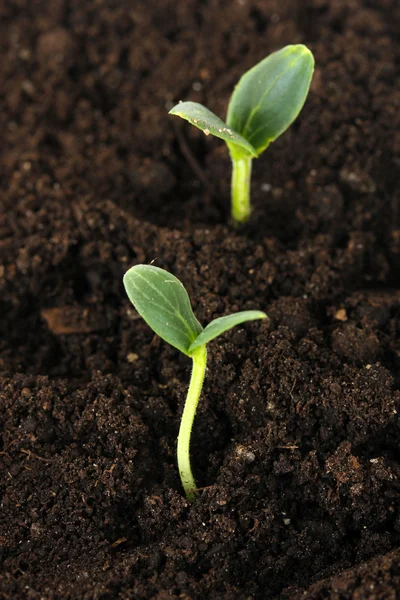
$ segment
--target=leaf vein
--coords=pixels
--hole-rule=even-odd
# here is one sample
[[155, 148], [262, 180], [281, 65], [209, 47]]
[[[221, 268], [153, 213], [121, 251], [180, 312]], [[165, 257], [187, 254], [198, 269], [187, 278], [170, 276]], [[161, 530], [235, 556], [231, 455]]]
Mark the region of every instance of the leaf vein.
[[145, 281], [147, 285], [153, 289], [157, 294], [159, 294], [172, 309], [174, 313], [169, 312], [178, 318], [184, 325], [189, 333], [190, 339], [195, 339], [195, 333], [186, 320], [174, 306], [170, 300], [165, 296], [166, 295], [147, 279], [136, 271], [136, 275], [140, 278]]
[[288, 70], [290, 70], [293, 65], [296, 61], [297, 57], [289, 63], [286, 68], [282, 71], [276, 76], [271, 84], [264, 93], [258, 103], [252, 108], [244, 126], [244, 128], [241, 133], [247, 140], [246, 136], [248, 129], [254, 116], [260, 108], [265, 98], [271, 91], [276, 84], [279, 79], [285, 75]]

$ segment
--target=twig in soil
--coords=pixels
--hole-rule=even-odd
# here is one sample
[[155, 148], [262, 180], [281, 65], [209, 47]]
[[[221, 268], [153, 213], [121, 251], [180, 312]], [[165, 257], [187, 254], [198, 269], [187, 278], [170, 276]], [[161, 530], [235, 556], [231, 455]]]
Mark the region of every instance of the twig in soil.
[[97, 480], [95, 484], [95, 486], [96, 488], [98, 484], [102, 479], [102, 477], [106, 474], [112, 474], [117, 465], [117, 462], [116, 462], [112, 464], [110, 468], [104, 470], [102, 474]]
[[299, 446], [295, 445], [282, 445], [277, 447], [279, 449], [285, 449], [294, 450], [299, 448]]
[[28, 459], [32, 458], [30, 457], [36, 458], [36, 459], [47, 463], [52, 462], [51, 459], [46, 459], [36, 454], [29, 450], [21, 449], [20, 452], [25, 454], [28, 455]]
[[198, 487], [197, 490], [198, 491], [202, 491], [210, 489], [213, 489], [214, 486], [212, 485], [209, 485], [207, 486]]
[[253, 527], [247, 532], [251, 533], [257, 529], [258, 529], [260, 523], [258, 519], [255, 519], [254, 522]]
[[191, 469], [190, 458], [190, 442], [193, 423], [204, 380], [207, 361], [206, 345], [221, 334], [242, 323], [253, 320], [266, 318], [266, 314], [260, 311], [244, 311], [215, 319], [203, 329], [193, 313], [188, 294], [182, 283], [174, 276], [161, 268], [150, 265], [135, 265], [124, 275], [124, 283], [127, 294], [139, 314], [159, 337], [191, 358], [194, 363], [188, 392], [182, 416], [177, 445], [177, 460], [181, 479], [187, 498], [190, 502], [194, 500], [198, 491]]
[[113, 543], [112, 543], [110, 547], [114, 549], [115, 548], [121, 544], [127, 541], [129, 539], [125, 537], [117, 540]]
[[[206, 136], [211, 134], [226, 141], [233, 165], [231, 192], [233, 221], [237, 224], [244, 223], [250, 218], [250, 186], [252, 159], [257, 157], [291, 125], [298, 115], [307, 97], [314, 69], [314, 61], [312, 53], [303, 45], [290, 45], [272, 54], [257, 64], [242, 76], [231, 97], [225, 122], [204, 106], [195, 102], [181, 102], [172, 108], [169, 113], [181, 117], [203, 131]], [[197, 163], [184, 143], [180, 142], [183, 154], [204, 183], [204, 174], [199, 175]]]
[[204, 172], [199, 163], [190, 149], [187, 143], [185, 138], [180, 129], [175, 122], [173, 124], [180, 148], [183, 155], [199, 180], [200, 180], [207, 190], [210, 192], [211, 188], [209, 181], [208, 181]]

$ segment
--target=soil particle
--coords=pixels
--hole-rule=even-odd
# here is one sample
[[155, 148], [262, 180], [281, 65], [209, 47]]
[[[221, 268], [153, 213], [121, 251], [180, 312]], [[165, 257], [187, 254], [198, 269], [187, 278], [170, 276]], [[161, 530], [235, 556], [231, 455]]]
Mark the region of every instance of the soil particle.
[[363, 364], [375, 362], [379, 358], [380, 350], [379, 341], [375, 333], [360, 329], [351, 324], [348, 324], [334, 330], [332, 334], [332, 346], [333, 350], [343, 357], [345, 360], [358, 362]]
[[42, 34], [38, 37], [36, 52], [38, 60], [42, 68], [52, 70], [62, 68], [60, 69], [65, 69], [73, 63], [74, 59], [74, 43], [69, 33], [64, 29], [59, 27], [51, 31]]

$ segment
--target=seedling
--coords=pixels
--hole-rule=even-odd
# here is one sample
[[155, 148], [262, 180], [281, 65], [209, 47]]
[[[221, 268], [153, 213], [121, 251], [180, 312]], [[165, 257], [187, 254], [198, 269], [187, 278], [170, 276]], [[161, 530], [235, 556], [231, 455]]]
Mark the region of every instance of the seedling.
[[124, 283], [128, 297], [140, 315], [159, 337], [193, 359], [193, 368], [188, 392], [183, 411], [177, 443], [177, 461], [182, 484], [189, 501], [193, 501], [198, 491], [192, 472], [190, 462], [190, 442], [192, 427], [205, 375], [207, 356], [206, 345], [221, 334], [237, 325], [247, 321], [266, 318], [266, 313], [254, 310], [240, 312], [213, 320], [204, 329], [194, 315], [188, 294], [184, 286], [175, 276], [160, 268], [149, 265], [137, 265], [125, 272]]
[[232, 216], [235, 223], [245, 223], [250, 215], [250, 187], [252, 159], [260, 156], [271, 142], [275, 141], [295, 120], [304, 104], [309, 90], [314, 68], [314, 59], [310, 50], [305, 45], [289, 45], [265, 58], [241, 77], [231, 97], [225, 122], [201, 104], [194, 102], [181, 102], [170, 110], [170, 114], [179, 116], [203, 131], [207, 135], [211, 134], [226, 141], [232, 161], [233, 168], [231, 186]]

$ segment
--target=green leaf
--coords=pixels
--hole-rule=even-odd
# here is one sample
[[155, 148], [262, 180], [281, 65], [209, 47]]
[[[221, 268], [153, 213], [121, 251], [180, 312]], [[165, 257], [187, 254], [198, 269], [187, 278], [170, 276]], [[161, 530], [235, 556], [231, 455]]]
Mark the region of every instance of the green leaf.
[[295, 119], [303, 106], [309, 90], [314, 68], [314, 58], [309, 49], [303, 45], [290, 45], [270, 55], [252, 68], [242, 76], [233, 93], [228, 107], [227, 120], [228, 125], [245, 139], [256, 149], [257, 155], [261, 153], [288, 128]]
[[189, 353], [191, 353], [200, 346], [206, 344], [217, 337], [235, 326], [247, 321], [267, 318], [267, 316], [264, 312], [256, 310], [251, 310], [249, 311], [244, 311], [218, 318], [214, 320], [206, 326], [189, 348]]
[[183, 285], [175, 276], [160, 268], [150, 265], [144, 265], [140, 264], [133, 267], [126, 272], [123, 280], [128, 297], [140, 315], [158, 336], [185, 354], [190, 356], [189, 347], [202, 331], [202, 327], [196, 318], [192, 310], [189, 297]]
[[176, 115], [186, 120], [201, 130], [207, 135], [211, 134], [227, 142], [235, 147], [240, 148], [239, 152], [243, 155], [256, 157], [257, 153], [251, 144], [230, 127], [211, 111], [199, 103], [187, 101], [179, 103], [170, 110], [168, 114]]

